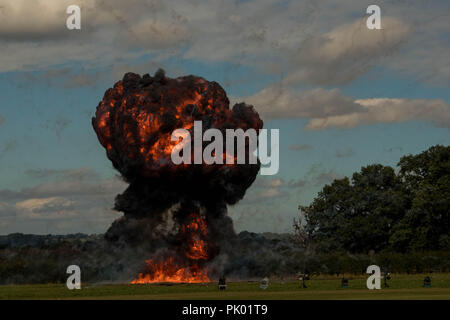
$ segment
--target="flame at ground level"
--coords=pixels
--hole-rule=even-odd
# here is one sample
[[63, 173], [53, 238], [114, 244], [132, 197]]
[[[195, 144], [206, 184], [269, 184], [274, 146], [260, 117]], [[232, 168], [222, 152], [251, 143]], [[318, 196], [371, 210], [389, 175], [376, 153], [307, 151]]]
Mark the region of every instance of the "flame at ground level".
[[162, 262], [158, 262], [152, 259], [146, 260], [146, 264], [147, 270], [145, 274], [140, 273], [136, 279], [131, 282], [131, 284], [140, 284], [160, 282], [169, 282], [198, 283], [210, 281], [205, 267], [201, 267], [202, 262], [208, 261], [209, 257], [207, 251], [207, 244], [204, 238], [208, 233], [205, 219], [196, 213], [191, 213], [187, 218], [187, 223], [181, 226], [180, 233], [187, 246], [184, 250], [184, 255], [186, 259], [184, 263], [180, 265], [175, 262], [173, 257], [168, 258]]
[[152, 259], [146, 260], [147, 266], [151, 272], [144, 274], [140, 273], [137, 278], [132, 281], [131, 284], [141, 284], [163, 282], [188, 283], [195, 283], [210, 282], [206, 269], [200, 268], [197, 264], [187, 267], [180, 267], [175, 264], [173, 258], [171, 257], [161, 263], [155, 263]]

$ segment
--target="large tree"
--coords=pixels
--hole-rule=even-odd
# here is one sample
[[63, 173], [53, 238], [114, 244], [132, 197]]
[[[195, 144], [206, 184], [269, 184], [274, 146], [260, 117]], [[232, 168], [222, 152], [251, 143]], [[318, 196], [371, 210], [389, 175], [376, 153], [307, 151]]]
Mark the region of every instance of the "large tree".
[[346, 250], [352, 252], [367, 252], [371, 250], [377, 251], [390, 248], [397, 251], [418, 250], [436, 250], [449, 248], [449, 222], [450, 176], [449, 147], [436, 146], [418, 155], [411, 155], [403, 157], [398, 164], [400, 170], [397, 175], [392, 167], [377, 164], [363, 167], [360, 172], [354, 173], [351, 179], [347, 178], [334, 180], [331, 184], [324, 187], [310, 205], [299, 207], [306, 221], [305, 229], [311, 239], [319, 250]]
[[446, 147], [437, 145], [417, 155], [410, 155], [402, 157], [398, 165], [400, 169], [399, 175], [403, 182], [407, 193], [412, 199], [412, 203], [411, 207], [403, 218], [398, 224], [394, 226], [393, 233], [390, 240], [392, 247], [399, 251], [405, 251], [409, 249], [416, 250], [450, 250], [450, 157], [450, 147]]

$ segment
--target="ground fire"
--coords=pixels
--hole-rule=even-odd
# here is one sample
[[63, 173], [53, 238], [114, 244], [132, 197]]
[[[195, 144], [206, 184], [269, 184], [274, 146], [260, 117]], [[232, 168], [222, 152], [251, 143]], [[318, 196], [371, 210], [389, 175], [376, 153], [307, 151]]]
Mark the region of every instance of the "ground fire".
[[[164, 71], [158, 70], [154, 76], [128, 73], [105, 93], [103, 100], [99, 104], [92, 124], [100, 142], [106, 150], [107, 157], [129, 185], [125, 192], [116, 197], [115, 209], [125, 214], [115, 221], [105, 235], [106, 239], [121, 246], [146, 246], [149, 255], [142, 272], [132, 283], [166, 282], [209, 282], [208, 265], [236, 235], [231, 220], [227, 215], [227, 204], [233, 204], [242, 199], [247, 189], [253, 182], [260, 168], [260, 164], [208, 164], [176, 165], [171, 160], [171, 150], [178, 143], [171, 140], [171, 133], [180, 127], [192, 132], [194, 121], [202, 121], [202, 130], [215, 128], [223, 132], [227, 129], [262, 129], [263, 123], [253, 106], [240, 103], [229, 109], [229, 101], [224, 90], [219, 84], [194, 76], [186, 76], [173, 79], [165, 76]], [[247, 157], [250, 152], [247, 140]]]
[[190, 264], [185, 267], [181, 267], [174, 262], [174, 258], [170, 257], [162, 262], [158, 262], [152, 259], [146, 261], [147, 270], [145, 274], [140, 273], [137, 278], [130, 283], [135, 284], [139, 284], [157, 282], [185, 282], [189, 283], [210, 282], [206, 269], [202, 265], [209, 257], [206, 251], [206, 243], [202, 238], [206, 236], [207, 231], [207, 227], [204, 220], [199, 216], [195, 214], [190, 215], [191, 222], [182, 226], [180, 232], [186, 240], [187, 246], [183, 251]]

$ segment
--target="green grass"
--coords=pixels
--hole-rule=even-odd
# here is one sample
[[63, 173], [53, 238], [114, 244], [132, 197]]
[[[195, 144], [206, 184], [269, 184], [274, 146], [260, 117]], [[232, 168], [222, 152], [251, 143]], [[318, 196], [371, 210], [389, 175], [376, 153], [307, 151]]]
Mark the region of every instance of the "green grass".
[[258, 282], [229, 282], [226, 291], [219, 292], [216, 283], [201, 284], [147, 285], [107, 284], [82, 284], [82, 290], [68, 290], [64, 284], [24, 285], [8, 285], [0, 286], [0, 299], [228, 299], [341, 299], [443, 299], [450, 300], [450, 274], [432, 274], [432, 288], [422, 288], [424, 275], [393, 275], [389, 283], [390, 287], [379, 290], [367, 290], [366, 285], [366, 276], [346, 276], [349, 280], [349, 289], [340, 289], [340, 278], [334, 277], [318, 276], [307, 282], [308, 288], [304, 289], [300, 288], [298, 282], [292, 281], [281, 282], [275, 280], [271, 281], [268, 289], [260, 290]]

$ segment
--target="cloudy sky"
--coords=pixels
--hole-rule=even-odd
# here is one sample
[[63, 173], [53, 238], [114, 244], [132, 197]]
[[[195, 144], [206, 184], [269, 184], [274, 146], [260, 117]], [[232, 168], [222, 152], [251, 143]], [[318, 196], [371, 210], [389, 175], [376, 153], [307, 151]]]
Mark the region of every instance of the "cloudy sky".
[[[291, 230], [292, 219], [298, 215], [297, 206], [308, 204], [322, 187], [334, 179], [348, 175], [366, 165], [376, 163], [395, 166], [401, 155], [420, 152], [435, 144], [449, 145], [450, 139], [450, 2], [446, 0], [369, 0], [299, 0], [183, 1], [161, 0], [0, 0], [0, 233], [103, 233], [120, 214], [111, 210], [114, 196], [126, 188], [113, 169], [95, 135], [90, 120], [105, 91], [127, 72], [152, 73], [162, 66], [170, 77], [194, 74], [221, 83], [233, 102], [245, 101], [253, 104], [264, 120], [266, 128], [280, 129], [280, 172], [274, 176], [259, 176], [242, 201], [229, 210], [237, 230], [286, 232]], [[73, 4], [81, 6], [81, 30], [66, 30], [66, 7]], [[372, 3], [381, 7], [381, 30], [368, 30], [366, 9]]]

